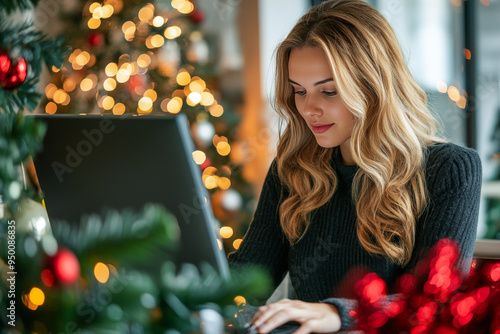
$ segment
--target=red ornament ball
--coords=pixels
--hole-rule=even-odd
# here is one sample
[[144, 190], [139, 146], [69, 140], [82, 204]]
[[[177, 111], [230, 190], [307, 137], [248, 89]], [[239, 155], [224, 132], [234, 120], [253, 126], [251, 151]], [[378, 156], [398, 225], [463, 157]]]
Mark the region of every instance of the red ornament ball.
[[87, 40], [88, 44], [92, 47], [99, 47], [103, 45], [105, 40], [103, 35], [100, 33], [96, 32], [92, 32], [88, 37]]
[[[79, 262], [77, 258], [71, 250], [65, 249], [59, 249], [59, 251], [53, 256], [48, 259], [47, 268], [49, 270], [53, 273], [53, 280], [52, 278], [48, 281], [53, 281], [55, 284], [68, 285], [72, 284], [77, 281], [80, 275], [80, 266]], [[52, 285], [49, 283], [44, 281], [44, 283], [49, 286]], [[45, 273], [44, 277], [50, 276]]]
[[12, 90], [20, 86], [26, 80], [28, 68], [25, 58], [19, 57], [14, 60], [11, 59], [8, 51], [0, 50], [0, 85], [3, 89], [8, 90]]
[[204, 13], [198, 10], [193, 10], [189, 15], [190, 18], [193, 23], [197, 25], [201, 23], [204, 19]]

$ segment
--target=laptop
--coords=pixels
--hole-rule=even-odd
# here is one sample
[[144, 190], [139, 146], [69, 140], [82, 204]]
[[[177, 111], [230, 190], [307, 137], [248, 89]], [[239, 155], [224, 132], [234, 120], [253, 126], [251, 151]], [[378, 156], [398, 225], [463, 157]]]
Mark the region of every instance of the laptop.
[[[185, 114], [157, 116], [149, 115], [142, 116], [84, 115], [39, 115], [33, 114], [26, 117], [33, 117], [45, 123], [47, 128], [41, 152], [34, 157], [34, 163], [40, 187], [43, 193], [47, 212], [52, 224], [60, 220], [78, 224], [83, 215], [102, 212], [104, 208], [123, 209], [129, 208], [140, 210], [147, 203], [161, 204], [177, 218], [181, 233], [179, 249], [174, 258], [176, 264], [190, 263], [199, 266], [203, 263], [207, 263], [217, 270], [223, 278], [229, 279], [228, 263], [218, 235], [209, 195], [202, 182], [200, 167], [193, 160], [192, 153], [195, 149], [190, 132], [189, 123]], [[258, 308], [248, 305], [239, 312], [238, 318], [242, 331], [251, 320]], [[270, 332], [273, 333], [291, 333], [298, 328], [297, 324], [287, 324]]]
[[222, 277], [229, 278], [228, 264], [217, 231], [208, 193], [202, 182], [201, 170], [192, 157], [194, 147], [186, 114], [159, 116], [67, 115], [27, 115], [45, 123], [47, 128], [42, 151], [34, 157], [34, 163], [41, 190], [43, 194], [49, 218], [53, 223], [62, 220], [78, 224], [82, 216], [95, 213], [101, 214], [105, 208], [141, 210], [146, 203], [154, 203], [162, 205], [177, 218], [180, 229], [180, 246], [173, 259], [176, 264], [189, 263], [199, 266], [203, 263], [207, 263], [217, 270]]

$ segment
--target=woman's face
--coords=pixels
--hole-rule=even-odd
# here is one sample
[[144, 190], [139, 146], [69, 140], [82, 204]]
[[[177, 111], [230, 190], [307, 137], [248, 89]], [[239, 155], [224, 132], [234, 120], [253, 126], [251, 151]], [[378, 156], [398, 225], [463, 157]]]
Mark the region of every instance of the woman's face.
[[293, 87], [295, 104], [297, 109], [314, 135], [318, 144], [322, 147], [329, 148], [341, 145], [342, 153], [345, 149], [349, 150], [349, 142], [355, 122], [355, 118], [351, 112], [345, 107], [337, 91], [328, 60], [323, 50], [319, 48], [305, 47], [306, 48], [292, 49], [289, 60], [288, 68], [289, 70], [289, 82]]

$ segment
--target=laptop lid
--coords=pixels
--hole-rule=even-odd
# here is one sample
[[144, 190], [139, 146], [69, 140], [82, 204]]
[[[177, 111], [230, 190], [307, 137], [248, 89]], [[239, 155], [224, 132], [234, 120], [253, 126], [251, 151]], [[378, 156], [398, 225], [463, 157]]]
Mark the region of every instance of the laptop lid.
[[34, 159], [35, 168], [44, 197], [49, 218], [53, 221], [59, 219], [77, 223], [84, 214], [101, 213], [104, 208], [124, 209], [129, 208], [138, 210], [148, 203], [159, 203], [177, 218], [181, 233], [179, 249], [174, 259], [177, 264], [188, 263], [198, 265], [204, 262], [217, 269], [222, 276], [229, 278], [227, 261], [218, 235], [208, 193], [202, 182], [200, 167], [194, 161], [192, 155], [194, 147], [186, 114], [158, 116], [66, 115], [28, 115], [44, 122], [47, 126], [47, 132], [43, 142], [43, 150]]

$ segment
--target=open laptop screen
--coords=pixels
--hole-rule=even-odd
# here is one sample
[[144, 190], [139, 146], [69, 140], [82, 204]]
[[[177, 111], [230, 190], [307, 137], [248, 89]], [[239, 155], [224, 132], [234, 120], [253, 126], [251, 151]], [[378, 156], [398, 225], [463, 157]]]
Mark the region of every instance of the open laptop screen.
[[29, 115], [46, 123], [47, 131], [43, 144], [43, 151], [35, 157], [34, 162], [40, 186], [43, 191], [48, 214], [51, 221], [59, 219], [77, 223], [84, 214], [101, 213], [104, 208], [122, 209], [129, 208], [140, 210], [146, 203], [159, 203], [177, 218], [181, 232], [180, 248], [175, 260], [178, 264], [187, 262], [198, 265], [203, 262], [210, 264], [224, 276], [229, 275], [225, 255], [218, 243], [215, 222], [210, 203], [208, 193], [203, 185], [199, 166], [195, 164], [192, 155], [194, 148], [186, 115], [180, 114], [176, 116], [125, 116]]

